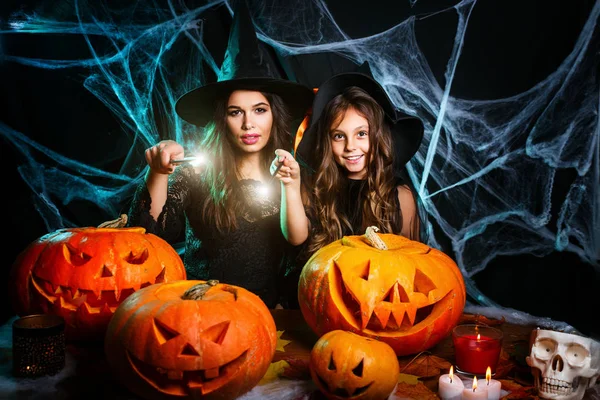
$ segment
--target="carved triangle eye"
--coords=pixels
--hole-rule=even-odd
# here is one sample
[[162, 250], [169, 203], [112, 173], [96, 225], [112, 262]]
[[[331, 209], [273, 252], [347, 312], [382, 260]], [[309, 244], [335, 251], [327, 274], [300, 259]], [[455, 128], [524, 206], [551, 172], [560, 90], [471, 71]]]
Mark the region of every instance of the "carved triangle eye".
[[91, 256], [77, 249], [68, 243], [63, 244], [63, 254], [66, 260], [70, 263], [75, 266], [81, 266], [87, 263], [91, 258]]
[[335, 371], [336, 369], [335, 363], [333, 358], [333, 354], [331, 354], [330, 362], [329, 363], [328, 370], [332, 370]]
[[154, 318], [154, 329], [155, 335], [158, 341], [161, 345], [179, 335], [180, 333], [171, 328], [167, 326], [156, 318]]
[[125, 261], [131, 264], [139, 265], [145, 263], [149, 256], [148, 250], [149, 249], [145, 248], [144, 249], [135, 253], [132, 250], [124, 259]]
[[230, 321], [224, 321], [209, 328], [201, 332], [200, 336], [204, 339], [221, 345], [228, 331], [230, 325]]
[[417, 268], [415, 272], [414, 283], [414, 291], [421, 293], [427, 296], [431, 290], [436, 289], [436, 286], [431, 279], [418, 269]]
[[364, 360], [361, 360], [360, 362], [352, 371], [353, 374], [358, 377], [362, 377], [363, 376]]

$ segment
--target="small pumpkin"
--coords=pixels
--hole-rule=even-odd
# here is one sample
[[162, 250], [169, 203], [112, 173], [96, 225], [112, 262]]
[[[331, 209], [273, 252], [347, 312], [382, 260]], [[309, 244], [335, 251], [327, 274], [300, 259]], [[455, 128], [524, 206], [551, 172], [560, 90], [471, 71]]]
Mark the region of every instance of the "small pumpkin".
[[152, 285], [133, 294], [120, 305], [108, 327], [105, 340], [105, 352], [108, 362], [118, 379], [134, 393], [146, 399], [233, 399], [252, 389], [265, 374], [274, 356], [277, 342], [277, 333], [274, 320], [268, 308], [259, 297], [240, 287], [218, 283], [217, 281], [197, 281], [191, 280]]
[[393, 349], [386, 343], [345, 331], [335, 330], [325, 334], [315, 343], [310, 356], [310, 371], [312, 379], [319, 389], [328, 399], [333, 400], [349, 399], [354, 400], [386, 400], [395, 387], [398, 379], [399, 371], [399, 365], [397, 357]]
[[316, 334], [320, 336], [332, 330], [345, 330], [383, 341], [390, 345], [398, 356], [414, 354], [430, 348], [447, 336], [458, 322], [465, 305], [466, 293], [463, 277], [455, 262], [443, 252], [399, 235], [389, 234], [376, 234], [376, 228], [367, 228], [367, 234], [347, 236], [322, 248], [313, 255], [304, 266], [299, 281], [298, 296], [300, 308], [307, 323]]
[[13, 264], [11, 272], [10, 287], [13, 308], [18, 315], [45, 313], [63, 316], [66, 322], [65, 335], [68, 340], [102, 340], [111, 317], [118, 306], [125, 298], [141, 288], [157, 283], [186, 279], [186, 272], [181, 258], [174, 248], [158, 236], [147, 233], [140, 227], [124, 228], [110, 227], [90, 227], [61, 229], [38, 238], [21, 252]]

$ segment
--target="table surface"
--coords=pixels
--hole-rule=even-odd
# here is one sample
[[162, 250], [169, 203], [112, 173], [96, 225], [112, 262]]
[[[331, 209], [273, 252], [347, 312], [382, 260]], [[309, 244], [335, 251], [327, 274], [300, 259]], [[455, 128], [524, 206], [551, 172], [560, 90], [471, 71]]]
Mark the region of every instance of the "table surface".
[[[70, 399], [79, 399], [89, 397], [93, 394], [95, 398], [115, 399], [122, 400], [137, 399], [127, 389], [118, 383], [112, 375], [104, 357], [102, 344], [73, 345], [67, 344], [68, 357], [76, 360], [74, 370], [51, 381], [56, 385], [57, 394], [51, 398]], [[298, 365], [307, 367], [311, 349], [318, 338], [306, 324], [299, 310], [271, 309], [278, 331], [283, 331], [281, 339], [291, 341], [284, 346], [284, 351], [276, 351], [273, 363], [282, 360], [294, 362]], [[523, 359], [528, 351], [529, 336], [534, 327], [517, 325], [501, 322], [495, 326], [504, 332], [503, 349], [507, 351], [515, 358], [509, 379], [513, 379], [524, 385], [532, 385], [533, 378], [529, 368]], [[454, 363], [454, 352], [451, 337], [448, 336], [427, 352]], [[17, 381], [17, 389], [7, 397], [5, 392], [1, 398], [29, 399], [36, 390], [35, 386], [18, 384], [19, 380], [5, 375], [2, 379]], [[429, 389], [436, 393], [438, 376], [431, 376], [420, 379]], [[12, 363], [11, 349], [1, 349], [0, 364], [6, 365]], [[464, 315], [460, 323], [477, 322], [479, 316]], [[415, 358], [415, 355], [399, 357], [401, 368]], [[306, 371], [299, 371], [298, 378], [305, 379], [309, 377]], [[320, 396], [316, 393], [309, 398], [316, 399]]]

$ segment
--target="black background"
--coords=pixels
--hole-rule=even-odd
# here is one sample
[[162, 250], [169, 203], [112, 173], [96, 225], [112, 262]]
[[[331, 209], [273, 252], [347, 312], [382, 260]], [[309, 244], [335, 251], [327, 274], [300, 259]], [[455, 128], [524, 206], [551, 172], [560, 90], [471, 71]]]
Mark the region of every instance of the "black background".
[[[461, 73], [456, 75], [452, 88], [452, 96], [468, 99], [498, 99], [523, 92], [555, 70], [572, 48], [594, 3], [588, 0], [568, 1], [480, 0], [474, 8], [460, 61]], [[50, 71], [7, 62], [0, 58], [0, 121], [47, 147], [75, 160], [89, 163], [115, 173], [132, 143], [130, 138], [122, 134], [123, 128], [113, 114], [95, 97], [83, 87], [83, 80], [88, 71], [75, 69]], [[480, 290], [502, 306], [514, 308], [535, 315], [567, 322], [586, 334], [599, 336], [596, 320], [600, 304], [598, 267], [583, 263], [574, 254], [557, 252], [543, 258], [528, 256], [496, 258], [485, 270], [474, 277]], [[1, 240], [4, 256], [0, 265], [2, 277], [6, 282], [11, 262], [25, 246], [47, 232], [44, 222], [32, 205], [30, 190], [20, 177], [17, 168], [27, 160], [4, 139], [0, 144], [4, 183], [2, 197], [5, 240]], [[381, 32], [398, 24], [411, 15], [424, 14], [454, 3], [446, 1], [421, 1], [411, 8], [408, 1], [393, 0], [379, 1], [329, 0], [326, 4], [337, 23], [353, 39]], [[86, 56], [87, 48], [81, 38], [75, 35], [57, 38], [51, 35], [1, 35], [0, 53], [52, 59], [74, 59]], [[449, 13], [447, 18], [424, 19], [418, 22], [416, 37], [440, 85], [444, 85], [444, 73], [451, 50], [456, 21]], [[350, 63], [336, 56], [319, 54], [298, 57], [291, 62], [298, 80], [315, 87], [334, 72], [353, 68]], [[68, 219], [79, 226], [91, 226], [110, 218], [91, 204], [74, 203], [61, 210]], [[229, 17], [222, 8], [208, 13], [216, 59], [219, 63], [228, 32]], [[8, 16], [17, 9], [50, 13], [56, 1], [3, 1], [0, 5], [0, 22], [5, 30]], [[567, 187], [575, 175], [574, 171], [563, 171], [557, 184], [557, 192]], [[4, 297], [3, 321], [12, 316], [5, 290]], [[451, 32], [444, 41], [440, 32]]]

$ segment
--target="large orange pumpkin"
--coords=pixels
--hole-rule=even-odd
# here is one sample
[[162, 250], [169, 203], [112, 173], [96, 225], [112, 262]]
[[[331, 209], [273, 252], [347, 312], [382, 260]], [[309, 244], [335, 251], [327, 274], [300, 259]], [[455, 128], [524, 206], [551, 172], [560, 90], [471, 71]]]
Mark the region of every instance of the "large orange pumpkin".
[[397, 357], [393, 349], [386, 343], [345, 331], [336, 330], [327, 333], [317, 340], [311, 352], [310, 361], [310, 371], [312, 379], [322, 393], [330, 400], [382, 400], [387, 399], [397, 384], [399, 372], [399, 365]]
[[[371, 231], [368, 236], [347, 236], [324, 247], [315, 253], [304, 266], [300, 277], [298, 295], [300, 308], [307, 323], [318, 336], [333, 330], [345, 330], [386, 342], [392, 347], [398, 356], [418, 353], [431, 347], [448, 335], [461, 316], [466, 300], [466, 292], [462, 274], [452, 259], [442, 252], [423, 244], [398, 235], [388, 234], [379, 235]], [[382, 242], [381, 250], [370, 243]]]
[[269, 310], [259, 297], [240, 287], [218, 283], [191, 280], [152, 285], [133, 294], [120, 305], [108, 327], [105, 340], [105, 352], [108, 362], [118, 379], [134, 393], [146, 399], [233, 399], [252, 389], [265, 374], [275, 353], [277, 336], [274, 320]]
[[86, 228], [61, 229], [43, 236], [32, 243], [19, 254], [12, 267], [10, 285], [13, 307], [18, 315], [48, 313], [62, 316], [66, 322], [65, 335], [68, 340], [102, 340], [109, 321], [117, 307], [125, 298], [141, 288], [155, 283], [186, 279], [186, 272], [180, 256], [167, 242], [155, 235], [146, 233], [144, 228]]

